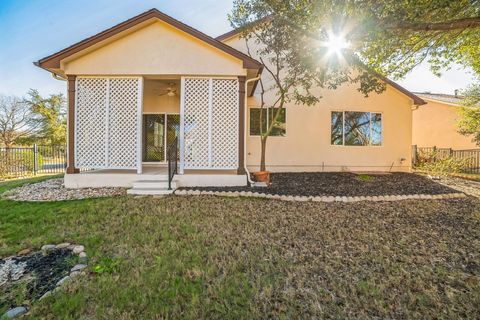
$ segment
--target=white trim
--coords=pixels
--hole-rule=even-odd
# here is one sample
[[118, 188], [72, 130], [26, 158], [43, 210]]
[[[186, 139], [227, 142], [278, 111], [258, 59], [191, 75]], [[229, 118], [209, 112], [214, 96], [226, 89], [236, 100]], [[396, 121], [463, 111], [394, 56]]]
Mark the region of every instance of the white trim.
[[110, 163], [109, 154], [109, 141], [110, 135], [109, 136], [110, 107], [110, 78], [106, 78], [106, 93], [105, 104], [106, 108], [105, 113], [105, 163], [106, 167], [109, 167]]
[[184, 132], [185, 126], [184, 122], [185, 116], [185, 108], [184, 104], [185, 94], [185, 77], [181, 77], [180, 99], [180, 132], [179, 136], [180, 142], [180, 160], [179, 173], [182, 174], [184, 173], [184, 162], [185, 158], [184, 154], [185, 150], [184, 136], [185, 136]]
[[[75, 98], [74, 105], [74, 129], [73, 127], [74, 134], [73, 132], [74, 140], [74, 158], [75, 168], [78, 164], [78, 158], [77, 146], [78, 142], [77, 135], [77, 126], [78, 100], [78, 76], [75, 80], [75, 95], [74, 100]], [[68, 163], [67, 165], [68, 167], [72, 164]], [[68, 150], [67, 152], [67, 158], [68, 156]], [[67, 160], [68, 162], [68, 157]]]
[[143, 77], [138, 77], [138, 90], [137, 123], [137, 173], [140, 174], [142, 173], [142, 158], [143, 148], [142, 144], [143, 128], [142, 124], [143, 112], [143, 106], [144, 82]]

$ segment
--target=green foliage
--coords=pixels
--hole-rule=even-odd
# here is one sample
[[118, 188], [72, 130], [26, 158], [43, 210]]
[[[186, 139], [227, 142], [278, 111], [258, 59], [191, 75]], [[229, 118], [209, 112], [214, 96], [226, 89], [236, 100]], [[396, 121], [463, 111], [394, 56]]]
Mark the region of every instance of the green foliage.
[[359, 175], [358, 175], [357, 179], [364, 182], [370, 182], [374, 180], [374, 177], [370, 175], [366, 174], [361, 174]]
[[465, 98], [463, 102], [463, 106], [460, 111], [460, 118], [458, 123], [459, 131], [461, 134], [472, 137], [478, 146], [480, 146], [480, 84], [473, 84], [463, 92]]
[[449, 156], [441, 156], [437, 151], [432, 151], [430, 152], [420, 152], [417, 157], [416, 169], [423, 171], [428, 172], [439, 175], [445, 175], [464, 172], [466, 168], [468, 168], [472, 161], [472, 158], [457, 158]]
[[37, 124], [38, 129], [33, 137], [31, 137], [29, 142], [33, 140], [37, 143], [43, 143], [53, 145], [64, 145], [66, 142], [66, 101], [63, 94], [50, 95], [48, 98], [42, 97], [37, 90], [32, 89], [28, 92], [28, 96], [26, 102], [30, 107], [34, 116], [34, 119]]
[[98, 274], [109, 273], [113, 273], [118, 271], [121, 263], [121, 259], [119, 258], [114, 258], [104, 257], [100, 259], [100, 260], [93, 268], [93, 272]]

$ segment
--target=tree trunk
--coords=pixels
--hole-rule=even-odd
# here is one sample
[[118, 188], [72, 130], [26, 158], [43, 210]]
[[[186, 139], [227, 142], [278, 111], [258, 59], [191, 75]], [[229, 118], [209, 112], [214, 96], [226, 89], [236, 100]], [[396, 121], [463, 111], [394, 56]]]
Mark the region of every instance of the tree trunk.
[[266, 171], [266, 144], [268, 136], [261, 136], [261, 156], [260, 167], [260, 171]]

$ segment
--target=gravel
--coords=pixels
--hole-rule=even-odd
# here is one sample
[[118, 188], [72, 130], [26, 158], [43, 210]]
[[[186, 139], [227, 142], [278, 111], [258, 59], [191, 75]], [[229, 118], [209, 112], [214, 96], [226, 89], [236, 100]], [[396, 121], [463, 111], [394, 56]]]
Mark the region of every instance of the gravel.
[[207, 191], [252, 191], [267, 194], [272, 194], [298, 196], [369, 196], [423, 194], [432, 195], [454, 193], [458, 191], [446, 186], [438, 183], [427, 177], [410, 173], [401, 173], [381, 174], [359, 175], [352, 173], [274, 173], [272, 176], [272, 182], [270, 186], [261, 188], [241, 187], [209, 187], [183, 188]]
[[8, 199], [20, 201], [57, 201], [70, 200], [117, 196], [126, 194], [126, 188], [96, 188], [74, 189], [68, 189], [64, 187], [63, 179], [52, 179], [41, 182], [32, 184], [28, 184], [18, 188], [12, 189], [2, 195]]

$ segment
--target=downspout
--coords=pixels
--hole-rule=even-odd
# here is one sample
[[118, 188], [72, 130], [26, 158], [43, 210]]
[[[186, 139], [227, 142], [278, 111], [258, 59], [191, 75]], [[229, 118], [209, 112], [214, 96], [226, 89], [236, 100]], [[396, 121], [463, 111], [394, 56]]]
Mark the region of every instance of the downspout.
[[247, 80], [246, 79], [245, 86], [245, 102], [244, 113], [245, 111], [244, 117], [245, 121], [244, 122], [244, 136], [245, 134], [244, 143], [244, 167], [247, 177], [247, 179], [250, 185], [254, 185], [254, 181], [251, 180], [250, 173], [247, 167], [247, 127], [248, 97], [248, 84], [252, 82], [257, 81], [261, 79], [261, 75], [258, 76], [258, 77]]

